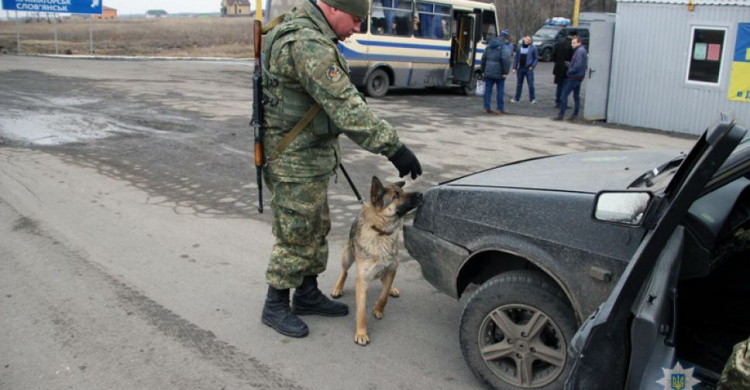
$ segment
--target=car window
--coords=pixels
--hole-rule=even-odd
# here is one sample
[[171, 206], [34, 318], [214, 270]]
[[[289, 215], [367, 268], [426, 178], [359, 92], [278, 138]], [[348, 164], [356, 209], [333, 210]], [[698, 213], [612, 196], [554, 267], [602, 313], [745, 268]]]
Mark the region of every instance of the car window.
[[742, 140], [719, 169], [714, 177], [707, 186], [705, 192], [708, 192], [719, 186], [740, 176], [745, 176], [750, 175], [750, 138], [747, 137]]
[[646, 188], [654, 192], [661, 192], [669, 183], [684, 159], [685, 155], [682, 155], [646, 172], [630, 184], [628, 188]]
[[[747, 175], [750, 170], [750, 137], [747, 137], [739, 143], [731, 154], [719, 169], [714, 177], [707, 185], [705, 192], [708, 192], [732, 179], [743, 175]], [[655, 192], [660, 192], [668, 185], [684, 158], [683, 155], [645, 173], [630, 184], [628, 188], [646, 188]]]
[[540, 29], [534, 34], [534, 37], [539, 38], [547, 38], [545, 39], [554, 38], [558, 33], [558, 29], [550, 27], [544, 27]]

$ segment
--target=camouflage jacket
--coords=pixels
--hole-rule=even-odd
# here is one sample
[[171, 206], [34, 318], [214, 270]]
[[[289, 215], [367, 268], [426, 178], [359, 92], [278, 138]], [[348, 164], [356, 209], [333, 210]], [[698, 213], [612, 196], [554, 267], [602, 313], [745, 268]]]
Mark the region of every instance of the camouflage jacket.
[[336, 36], [319, 8], [311, 2], [307, 1], [287, 13], [283, 23], [273, 29], [264, 39], [263, 55], [264, 125], [264, 153], [269, 158], [283, 137], [292, 129], [316, 102], [322, 107], [321, 111], [277, 159], [268, 161], [265, 172], [270, 178], [281, 181], [309, 182], [326, 179], [333, 174], [341, 158], [338, 136], [342, 132], [361, 147], [371, 152], [391, 156], [401, 145], [397, 132], [391, 125], [376, 116], [350, 81], [347, 63], [338, 48]]

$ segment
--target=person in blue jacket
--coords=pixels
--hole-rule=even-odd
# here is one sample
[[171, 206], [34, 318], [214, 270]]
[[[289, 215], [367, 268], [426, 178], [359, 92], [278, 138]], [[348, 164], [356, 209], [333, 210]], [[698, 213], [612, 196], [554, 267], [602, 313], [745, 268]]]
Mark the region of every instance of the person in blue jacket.
[[532, 43], [532, 37], [527, 35], [524, 38], [522, 43], [516, 50], [512, 73], [517, 73], [517, 82], [515, 98], [510, 100], [513, 104], [520, 101], [524, 78], [528, 82], [530, 103], [535, 105], [534, 70], [538, 64], [539, 56], [537, 48]]
[[[504, 108], [504, 92], [505, 80], [510, 69], [510, 52], [504, 38], [494, 38], [488, 44], [483, 55], [480, 70], [483, 76], [485, 82], [484, 105], [485, 112], [489, 114], [509, 114]], [[492, 91], [494, 85], [497, 85], [497, 112], [491, 110]]]
[[580, 105], [580, 88], [586, 73], [588, 64], [588, 57], [586, 48], [581, 43], [579, 37], [573, 37], [571, 43], [574, 52], [571, 60], [568, 66], [567, 74], [567, 78], [563, 87], [560, 110], [558, 116], [552, 119], [559, 121], [563, 119], [567, 106], [568, 97], [572, 91], [575, 105], [573, 114], [567, 119], [572, 120], [576, 120], [579, 113]]

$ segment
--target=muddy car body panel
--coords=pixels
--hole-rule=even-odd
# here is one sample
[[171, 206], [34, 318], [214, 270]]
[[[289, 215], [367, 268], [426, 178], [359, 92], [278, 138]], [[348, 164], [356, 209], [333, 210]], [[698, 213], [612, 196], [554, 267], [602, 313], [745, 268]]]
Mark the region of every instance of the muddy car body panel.
[[513, 263], [515, 258], [523, 258], [558, 282], [572, 303], [580, 320], [593, 311], [609, 292], [643, 237], [644, 229], [614, 225], [603, 226], [591, 220], [591, 210], [596, 192], [605, 189], [624, 189], [646, 171], [680, 155], [680, 151], [627, 151], [613, 152], [579, 153], [524, 161], [495, 168], [446, 183], [426, 191], [424, 206], [417, 211], [413, 225], [405, 228], [405, 244], [410, 254], [419, 261], [426, 279], [438, 289], [455, 298], [459, 298], [469, 283], [478, 283], [474, 270], [493, 261], [481, 256], [500, 253], [512, 255], [505, 260]]

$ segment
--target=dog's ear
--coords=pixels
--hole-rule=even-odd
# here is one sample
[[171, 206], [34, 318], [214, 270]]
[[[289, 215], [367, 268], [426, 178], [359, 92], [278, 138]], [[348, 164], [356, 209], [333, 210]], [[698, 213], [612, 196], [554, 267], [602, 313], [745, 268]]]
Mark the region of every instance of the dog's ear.
[[405, 186], [406, 182], [404, 181], [400, 181], [393, 184], [397, 186], [399, 187], [402, 188]]
[[375, 176], [372, 177], [371, 192], [371, 198], [370, 200], [373, 205], [377, 205], [381, 203], [381, 199], [385, 191], [383, 186], [380, 180]]

